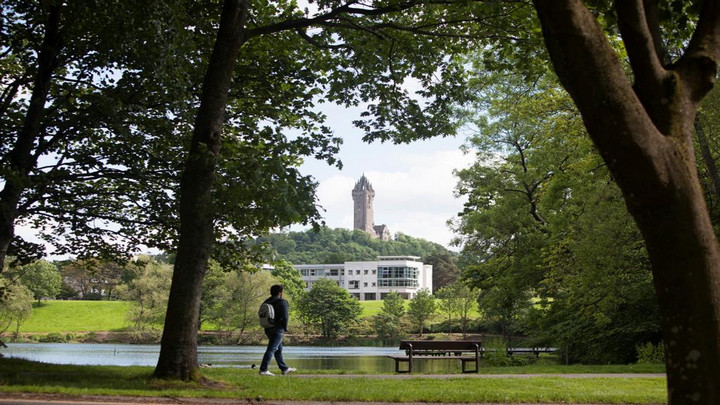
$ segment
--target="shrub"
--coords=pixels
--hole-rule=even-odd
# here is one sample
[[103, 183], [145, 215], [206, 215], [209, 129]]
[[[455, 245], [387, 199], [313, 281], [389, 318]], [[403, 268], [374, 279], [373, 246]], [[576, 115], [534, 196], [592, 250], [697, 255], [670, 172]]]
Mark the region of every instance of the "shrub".
[[54, 333], [50, 333], [45, 336], [39, 338], [38, 340], [39, 342], [48, 343], [66, 343], [67, 339], [66, 335], [58, 333], [52, 332]]
[[662, 341], [656, 345], [651, 342], [646, 342], [645, 344], [637, 345], [636, 348], [638, 355], [637, 364], [659, 364], [664, 363], [665, 359], [664, 353], [664, 349]]

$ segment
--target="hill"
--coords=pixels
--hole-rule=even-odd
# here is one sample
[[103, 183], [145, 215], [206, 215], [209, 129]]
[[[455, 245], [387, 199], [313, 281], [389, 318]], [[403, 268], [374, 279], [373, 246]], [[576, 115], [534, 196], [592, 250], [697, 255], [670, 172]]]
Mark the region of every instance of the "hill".
[[439, 252], [451, 254], [448, 250], [440, 244], [398, 233], [393, 240], [387, 241], [372, 238], [366, 233], [359, 230], [337, 229], [322, 227], [318, 231], [310, 230], [302, 232], [275, 233], [258, 239], [258, 242], [269, 242], [276, 254], [276, 259], [283, 259], [295, 264], [326, 263], [341, 263], [347, 261], [356, 261], [375, 260], [379, 256], [409, 255], [424, 258]]

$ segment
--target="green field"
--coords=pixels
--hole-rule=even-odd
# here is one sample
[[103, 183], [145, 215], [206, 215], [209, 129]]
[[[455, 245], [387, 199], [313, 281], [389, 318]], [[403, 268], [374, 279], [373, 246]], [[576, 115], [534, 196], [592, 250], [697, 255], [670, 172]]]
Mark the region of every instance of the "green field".
[[126, 319], [131, 303], [122, 301], [43, 301], [40, 306], [34, 306], [31, 317], [21, 326], [21, 333], [50, 333], [119, 331], [127, 329], [130, 325]]
[[[40, 306], [34, 305], [32, 316], [21, 326], [21, 333], [46, 333], [119, 331], [126, 330], [130, 325], [126, 319], [127, 314], [131, 306], [131, 302], [121, 301], [43, 301]], [[383, 301], [359, 301], [363, 310], [361, 318], [373, 316], [381, 312]], [[205, 325], [203, 329], [212, 329], [212, 325]], [[438, 314], [436, 319], [442, 319], [442, 315]]]

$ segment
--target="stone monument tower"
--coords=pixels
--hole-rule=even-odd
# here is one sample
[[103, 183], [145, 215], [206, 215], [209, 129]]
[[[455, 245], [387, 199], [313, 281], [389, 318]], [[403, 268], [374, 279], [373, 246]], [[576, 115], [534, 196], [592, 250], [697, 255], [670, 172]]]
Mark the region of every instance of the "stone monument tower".
[[373, 202], [375, 194], [371, 184], [364, 175], [357, 181], [352, 193], [354, 204], [354, 229], [359, 229], [369, 234], [374, 238], [379, 238], [382, 240], [389, 240], [390, 233], [386, 225], [374, 226], [374, 217]]

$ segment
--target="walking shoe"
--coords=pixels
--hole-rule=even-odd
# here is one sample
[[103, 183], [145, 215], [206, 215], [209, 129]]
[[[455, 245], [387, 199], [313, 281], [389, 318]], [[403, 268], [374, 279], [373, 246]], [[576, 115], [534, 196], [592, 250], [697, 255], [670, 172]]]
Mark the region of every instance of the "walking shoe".
[[269, 371], [265, 370], [266, 371], [260, 371], [259, 374], [263, 376], [274, 376], [274, 374]]
[[282, 371], [282, 375], [286, 375], [294, 372], [298, 369], [290, 367]]

